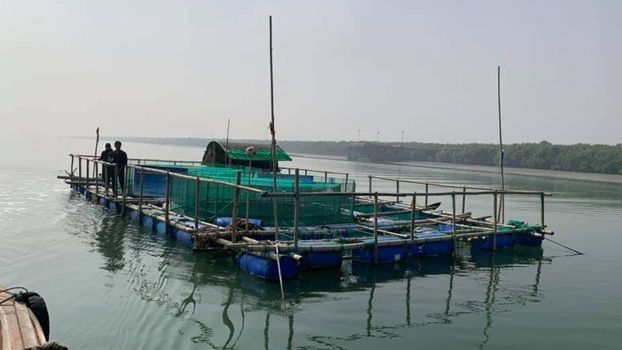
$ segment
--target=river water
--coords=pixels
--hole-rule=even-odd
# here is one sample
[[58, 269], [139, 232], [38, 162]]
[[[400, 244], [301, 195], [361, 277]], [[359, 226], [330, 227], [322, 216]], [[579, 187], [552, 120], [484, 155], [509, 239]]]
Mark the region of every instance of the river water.
[[[518, 248], [493, 254], [464, 247], [458, 259], [429, 259], [373, 268], [346, 260], [341, 269], [303, 273], [299, 279], [285, 284], [286, 312], [282, 307], [278, 284], [266, 283], [240, 272], [232, 257], [213, 253], [196, 253], [86, 201], [55, 177], [70, 167], [68, 153], [93, 153], [93, 142], [75, 139], [41, 139], [31, 143], [16, 138], [0, 141], [0, 283], [5, 286], [24, 286], [41, 294], [46, 299], [51, 317], [51, 337], [72, 349], [372, 349], [384, 348], [488, 349], [619, 349], [622, 338], [622, 279], [621, 266], [622, 184], [514, 174], [505, 177], [509, 188], [554, 192], [546, 202], [546, 224], [557, 233], [552, 238], [586, 254], [580, 256], [546, 240], [541, 249]], [[359, 189], [367, 190], [367, 174], [380, 174], [476, 185], [497, 185], [498, 175], [473, 171], [348, 162], [341, 160], [297, 157], [291, 166], [349, 172], [355, 177]], [[123, 146], [132, 158], [200, 159], [202, 149], [129, 143]], [[516, 218], [536, 223], [540, 221], [539, 198], [507, 197], [506, 219]], [[492, 213], [492, 199], [480, 197], [467, 199], [467, 209], [480, 216]], [[394, 191], [394, 184], [375, 182], [374, 189]], [[401, 191], [423, 190], [401, 184]], [[451, 204], [445, 197], [443, 208], [450, 210]]]

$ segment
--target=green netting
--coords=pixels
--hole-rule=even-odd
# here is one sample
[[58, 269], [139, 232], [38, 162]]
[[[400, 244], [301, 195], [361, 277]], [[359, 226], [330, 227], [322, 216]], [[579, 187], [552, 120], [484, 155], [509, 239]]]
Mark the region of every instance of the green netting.
[[[231, 148], [226, 151], [231, 159], [249, 161], [250, 159], [246, 153], [246, 149], [231, 149]], [[256, 150], [256, 155], [252, 159], [255, 161], [272, 161], [272, 154], [270, 149]], [[276, 157], [278, 161], [291, 161], [292, 159], [281, 149], [277, 147], [277, 152]]]
[[[351, 212], [354, 202], [353, 197], [337, 196], [314, 196], [300, 198], [300, 225], [304, 226], [337, 223], [348, 223], [354, 221]], [[201, 220], [213, 222], [217, 217], [232, 217], [235, 197], [235, 188], [222, 184], [202, 183], [199, 190], [199, 208]], [[272, 192], [273, 184], [271, 174], [253, 169], [249, 173], [244, 169], [200, 166], [187, 168], [189, 176], [207, 178], [235, 184], [238, 172], [242, 173], [241, 184], [267, 192]], [[264, 226], [274, 226], [274, 206], [272, 197], [264, 197], [260, 194], [247, 192], [242, 190], [240, 194], [240, 203], [238, 209], [238, 218], [246, 218], [248, 200], [249, 218], [262, 220]], [[172, 177], [171, 184], [171, 209], [176, 212], [193, 217], [195, 216], [196, 190], [196, 180]], [[346, 187], [353, 192], [355, 185], [351, 179], [347, 184], [342, 180], [329, 178], [327, 182], [321, 182], [311, 176], [300, 176], [300, 192], [342, 192]], [[294, 226], [294, 198], [285, 198], [278, 198], [279, 226]], [[278, 192], [294, 192], [295, 185], [293, 176], [280, 174], [277, 183]]]

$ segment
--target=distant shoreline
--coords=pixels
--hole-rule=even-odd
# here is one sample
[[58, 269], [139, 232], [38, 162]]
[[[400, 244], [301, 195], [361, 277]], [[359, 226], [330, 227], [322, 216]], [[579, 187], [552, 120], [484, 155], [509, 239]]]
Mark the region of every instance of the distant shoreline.
[[[505, 167], [505, 173], [513, 175], [524, 175], [575, 180], [591, 181], [611, 183], [622, 183], [622, 175], [591, 172], [579, 172], [558, 170], [510, 167]], [[451, 163], [428, 161], [408, 161], [404, 162], [383, 162], [378, 164], [389, 164], [401, 166], [441, 169], [475, 172], [498, 173], [500, 168], [494, 166], [465, 164], [457, 163]], [[128, 142], [148, 144], [163, 144], [187, 147], [191, 147], [204, 148], [209, 140], [205, 140], [189, 138], [182, 142], [183, 139], [149, 138], [137, 137], [120, 137]], [[311, 153], [296, 151], [289, 151], [291, 155], [304, 158], [327, 159], [343, 161], [347, 161], [346, 156], [317, 153]], [[258, 140], [239, 140], [243, 142], [258, 142]], [[75, 137], [78, 138], [87, 138], [85, 137]]]

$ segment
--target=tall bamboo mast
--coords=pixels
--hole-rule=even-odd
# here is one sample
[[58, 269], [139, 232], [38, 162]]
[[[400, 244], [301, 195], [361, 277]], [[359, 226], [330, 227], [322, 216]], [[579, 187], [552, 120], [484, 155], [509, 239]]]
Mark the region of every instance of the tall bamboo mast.
[[[271, 146], [273, 181], [273, 192], [277, 193], [277, 153], [275, 131], [274, 104], [274, 93], [273, 70], [273, 58], [272, 35], [272, 16], [269, 16], [269, 43], [270, 65], [270, 80], [271, 114], [270, 130], [272, 138]], [[273, 202], [274, 202], [274, 218], [275, 240], [278, 240], [278, 199], [275, 195]]]
[[497, 221], [505, 222], [504, 217], [504, 193], [505, 189], [504, 182], [504, 157], [502, 137], [501, 109], [500, 84], [500, 67], [499, 65], [497, 70], [498, 94], [498, 104], [499, 138], [499, 156], [500, 162], [501, 184], [501, 190], [499, 211]]

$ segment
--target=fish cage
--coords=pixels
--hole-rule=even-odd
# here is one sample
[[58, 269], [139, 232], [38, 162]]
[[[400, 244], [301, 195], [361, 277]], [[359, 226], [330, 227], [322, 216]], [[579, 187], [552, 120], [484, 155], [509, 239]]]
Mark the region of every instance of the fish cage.
[[[278, 274], [281, 279], [294, 278], [301, 270], [339, 268], [344, 258], [373, 265], [460, 254], [460, 246], [467, 244], [478, 251], [511, 249], [516, 245], [539, 247], [547, 235], [553, 235], [544, 222], [544, 198], [552, 194], [536, 191], [500, 190], [492, 188], [434, 183], [419, 180], [369, 176], [369, 190], [361, 192], [348, 174], [317, 170], [282, 168], [276, 179], [276, 192], [273, 174], [263, 169], [237, 166], [207, 165], [195, 162], [134, 159], [121, 171], [114, 165], [86, 156], [72, 155], [72, 168], [78, 160], [77, 171], [61, 177], [77, 192], [122, 215], [128, 214], [131, 220], [198, 250], [237, 251], [240, 268], [248, 273], [270, 281], [276, 280], [275, 263], [283, 268]], [[540, 198], [541, 221], [538, 225], [516, 220], [504, 221], [503, 196], [531, 196]], [[474, 216], [466, 209], [466, 198], [473, 196], [488, 196], [494, 204], [492, 215]], [[396, 192], [376, 192], [373, 187], [374, 181], [394, 181]], [[416, 184], [426, 189], [420, 192], [400, 192], [400, 185], [404, 183]], [[441, 202], [429, 203], [429, 197], [450, 199], [451, 210], [440, 210]], [[121, 187], [118, 181], [110, 181], [111, 175], [125, 179], [126, 187]], [[432, 192], [432, 187], [449, 188], [449, 192]]]

